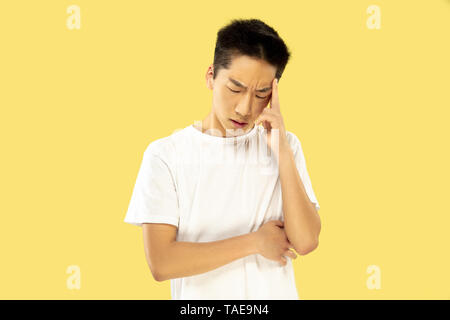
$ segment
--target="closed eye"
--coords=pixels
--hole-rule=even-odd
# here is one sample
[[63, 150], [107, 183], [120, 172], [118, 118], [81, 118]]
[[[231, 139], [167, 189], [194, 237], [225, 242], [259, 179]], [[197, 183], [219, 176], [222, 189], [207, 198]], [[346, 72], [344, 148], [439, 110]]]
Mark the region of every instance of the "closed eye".
[[[228, 89], [234, 93], [238, 93], [241, 91], [236, 91], [229, 88]], [[260, 99], [265, 99], [266, 97], [255, 96]]]

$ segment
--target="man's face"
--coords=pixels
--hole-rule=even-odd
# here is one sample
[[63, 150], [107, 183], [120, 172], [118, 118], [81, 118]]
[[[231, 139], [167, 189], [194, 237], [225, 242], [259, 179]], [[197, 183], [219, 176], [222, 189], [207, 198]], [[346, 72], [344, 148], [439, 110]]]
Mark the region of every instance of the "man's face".
[[[271, 85], [276, 73], [276, 68], [265, 61], [247, 56], [240, 56], [233, 59], [229, 69], [220, 69], [215, 80], [212, 79], [211, 65], [207, 73], [209, 88], [213, 90], [213, 101], [212, 110], [217, 120], [224, 129], [242, 130], [246, 131], [254, 126], [254, 122], [270, 101], [272, 90]], [[247, 123], [242, 126], [237, 125], [231, 120], [235, 120], [242, 123]]]

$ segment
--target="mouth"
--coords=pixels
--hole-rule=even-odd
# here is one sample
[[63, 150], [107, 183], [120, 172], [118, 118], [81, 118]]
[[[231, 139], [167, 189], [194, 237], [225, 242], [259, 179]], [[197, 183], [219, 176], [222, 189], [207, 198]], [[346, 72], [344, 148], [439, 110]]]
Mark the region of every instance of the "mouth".
[[233, 124], [238, 127], [243, 127], [249, 123], [243, 122], [239, 122], [235, 120], [231, 119], [230, 119]]

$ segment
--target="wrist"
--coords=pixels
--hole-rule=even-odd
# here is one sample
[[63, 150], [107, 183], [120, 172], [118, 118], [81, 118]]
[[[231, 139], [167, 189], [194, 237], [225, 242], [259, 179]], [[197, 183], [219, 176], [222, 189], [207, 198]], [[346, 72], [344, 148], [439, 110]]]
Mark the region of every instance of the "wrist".
[[248, 242], [248, 246], [249, 254], [257, 254], [260, 252], [259, 243], [260, 243], [259, 239], [259, 235], [258, 231], [254, 231], [249, 233], [248, 236], [249, 241]]

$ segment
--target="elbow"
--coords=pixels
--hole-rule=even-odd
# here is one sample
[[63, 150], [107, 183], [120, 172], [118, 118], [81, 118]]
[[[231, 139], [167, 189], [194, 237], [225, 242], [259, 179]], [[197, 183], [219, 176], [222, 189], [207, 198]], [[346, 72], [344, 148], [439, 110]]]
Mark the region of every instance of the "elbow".
[[297, 246], [294, 248], [297, 252], [298, 254], [302, 256], [306, 255], [315, 250], [318, 246], [318, 244], [319, 242], [317, 238], [316, 240], [308, 242], [307, 245]]
[[157, 273], [152, 272], [152, 275], [155, 281], [160, 282], [167, 280], [159, 274]]
[[161, 273], [159, 269], [155, 270], [152, 269], [151, 272], [154, 279], [155, 280], [158, 282], [160, 282], [165, 281], [170, 279], [167, 276], [162, 273]]
[[161, 274], [155, 270], [151, 269], [151, 273], [153, 278], [155, 281], [160, 282], [164, 281], [164, 280]]
[[151, 272], [151, 274], [154, 280], [158, 282], [161, 282], [167, 280], [163, 273], [161, 271], [161, 267], [156, 267], [155, 263], [151, 263], [151, 261], [147, 260], [147, 263]]
[[297, 252], [301, 255], [305, 255], [313, 251], [318, 247], [319, 241], [319, 235], [321, 230], [321, 226], [320, 219], [319, 220], [317, 233], [313, 236], [311, 236], [311, 240], [307, 241], [304, 242], [303, 245], [299, 245], [298, 248], [299, 250], [296, 249]]

